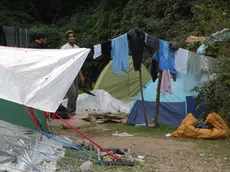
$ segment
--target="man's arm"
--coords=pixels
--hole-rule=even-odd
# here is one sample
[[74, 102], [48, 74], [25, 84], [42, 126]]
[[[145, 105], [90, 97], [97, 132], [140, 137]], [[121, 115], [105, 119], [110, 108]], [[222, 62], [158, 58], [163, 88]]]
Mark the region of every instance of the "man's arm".
[[84, 78], [82, 72], [80, 71], [78, 75], [78, 77], [82, 86], [83, 88], [84, 86]]

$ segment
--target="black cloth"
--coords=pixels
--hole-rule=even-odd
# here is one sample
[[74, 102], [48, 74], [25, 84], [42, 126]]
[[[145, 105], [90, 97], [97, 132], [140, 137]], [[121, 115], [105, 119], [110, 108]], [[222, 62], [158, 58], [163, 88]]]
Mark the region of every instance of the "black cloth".
[[156, 60], [152, 59], [151, 70], [152, 81], [155, 82], [158, 77], [158, 74], [157, 76], [158, 72], [158, 64]]
[[69, 116], [66, 108], [61, 104], [58, 108], [56, 112], [54, 112], [62, 118], [65, 119], [69, 119]]
[[[159, 39], [149, 35], [147, 35], [146, 42], [146, 47], [149, 53], [154, 54], [155, 54], [155, 53], [159, 48]], [[152, 81], [155, 82], [158, 77], [158, 64], [156, 60], [152, 59], [151, 70]]]
[[147, 35], [146, 43], [146, 47], [149, 53], [154, 54], [156, 51], [157, 50], [159, 49], [159, 41], [160, 43], [159, 39], [149, 35]]
[[179, 49], [178, 45], [177, 45], [174, 43], [169, 43], [169, 48], [174, 52], [178, 50]]
[[111, 57], [111, 53], [112, 47], [111, 41], [106, 41], [108, 42], [104, 42], [101, 44], [102, 54], [103, 55], [105, 55]]
[[208, 125], [204, 124], [205, 123], [201, 120], [199, 120], [195, 127], [195, 128], [199, 128], [208, 129], [210, 128]]
[[133, 59], [134, 69], [136, 71], [140, 70], [141, 68], [142, 59], [144, 51], [145, 43], [145, 33], [142, 31], [138, 29], [131, 29], [127, 34], [129, 42], [129, 48]]
[[31, 43], [30, 43], [28, 47], [28, 48], [41, 49], [46, 48], [44, 46], [40, 44], [35, 41]]
[[0, 26], [0, 45], [3, 46], [7, 46], [7, 43], [5, 33], [3, 26]]

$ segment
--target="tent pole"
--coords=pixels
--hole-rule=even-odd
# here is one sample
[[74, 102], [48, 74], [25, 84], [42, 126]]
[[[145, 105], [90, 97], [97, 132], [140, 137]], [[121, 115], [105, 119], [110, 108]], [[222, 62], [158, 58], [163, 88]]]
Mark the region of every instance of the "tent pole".
[[156, 99], [154, 111], [154, 115], [153, 126], [155, 128], [159, 126], [158, 121], [159, 112], [160, 98], [160, 90], [162, 78], [162, 70], [160, 70], [160, 74], [159, 76], [157, 90]]
[[147, 128], [148, 126], [148, 120], [146, 112], [146, 108], [144, 100], [143, 90], [142, 79], [142, 74], [141, 69], [140, 67], [139, 73], [140, 87], [141, 96], [142, 100], [142, 104], [144, 113], [144, 117], [146, 125]]

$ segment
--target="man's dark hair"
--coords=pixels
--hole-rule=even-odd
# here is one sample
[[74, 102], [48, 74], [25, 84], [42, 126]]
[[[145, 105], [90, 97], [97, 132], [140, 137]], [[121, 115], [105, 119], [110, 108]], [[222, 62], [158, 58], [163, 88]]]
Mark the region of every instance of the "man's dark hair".
[[37, 34], [33, 34], [35, 35], [33, 36], [35, 40], [38, 40], [42, 38], [47, 38], [47, 34], [43, 33], [35, 33]]

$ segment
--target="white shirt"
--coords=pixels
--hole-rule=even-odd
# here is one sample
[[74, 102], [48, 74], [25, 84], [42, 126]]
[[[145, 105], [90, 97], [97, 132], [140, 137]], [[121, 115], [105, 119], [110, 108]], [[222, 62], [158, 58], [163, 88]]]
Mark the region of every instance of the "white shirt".
[[94, 54], [93, 58], [95, 59], [100, 56], [102, 55], [102, 53], [101, 44], [96, 44], [98, 45], [94, 45]]
[[68, 43], [67, 43], [60, 48], [62, 49], [66, 49], [79, 48], [78, 46], [74, 44], [74, 46], [73, 46]]
[[175, 52], [175, 69], [179, 72], [185, 74], [187, 74], [187, 65], [189, 57], [189, 51], [185, 49], [179, 48], [179, 50]]

